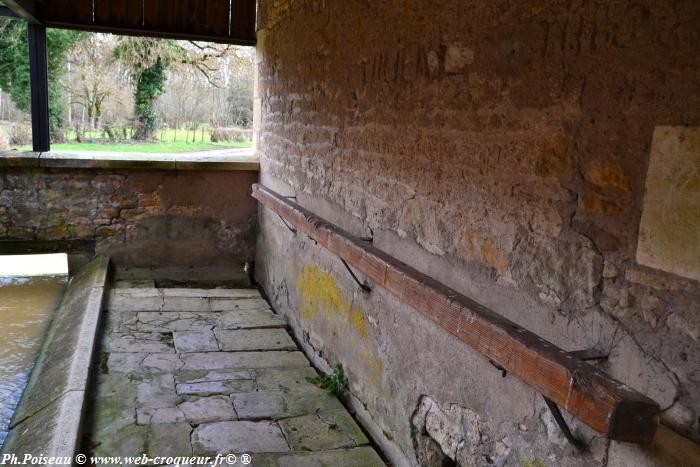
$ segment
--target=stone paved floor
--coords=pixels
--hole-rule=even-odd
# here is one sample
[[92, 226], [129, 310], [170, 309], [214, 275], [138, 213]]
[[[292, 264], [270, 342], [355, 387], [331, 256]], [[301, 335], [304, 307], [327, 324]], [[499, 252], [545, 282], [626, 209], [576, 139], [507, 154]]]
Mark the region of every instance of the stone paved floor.
[[87, 411], [85, 448], [95, 455], [120, 456], [182, 456], [251, 453], [254, 466], [299, 466], [368, 467], [384, 465], [352, 417], [335, 397], [307, 382], [305, 378], [317, 374], [286, 331], [286, 322], [272, 311], [255, 289], [158, 289], [146, 280], [136, 283], [122, 282], [111, 293], [104, 321], [99, 365]]

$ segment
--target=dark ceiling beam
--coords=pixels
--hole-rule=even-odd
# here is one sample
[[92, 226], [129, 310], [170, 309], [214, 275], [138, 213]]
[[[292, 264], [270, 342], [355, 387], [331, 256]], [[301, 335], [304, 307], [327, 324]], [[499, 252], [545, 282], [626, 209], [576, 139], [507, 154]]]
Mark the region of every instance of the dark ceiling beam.
[[40, 24], [38, 17], [38, 10], [36, 6], [36, 2], [32, 0], [3, 0], [3, 1], [7, 8], [13, 12], [18, 17], [32, 24]]
[[6, 6], [0, 5], [0, 17], [5, 17], [18, 18], [18, 15], [16, 14]]

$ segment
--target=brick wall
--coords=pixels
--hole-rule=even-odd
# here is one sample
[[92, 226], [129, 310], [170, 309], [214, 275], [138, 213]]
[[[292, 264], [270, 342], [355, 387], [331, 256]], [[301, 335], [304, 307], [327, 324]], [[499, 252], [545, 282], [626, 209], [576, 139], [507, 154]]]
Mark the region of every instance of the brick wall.
[[[661, 403], [664, 422], [691, 439], [700, 436], [700, 358], [696, 349], [700, 335], [700, 223], [700, 160], [700, 59], [696, 51], [700, 11], [697, 2], [627, 1], [373, 2], [281, 1], [260, 4], [257, 102], [261, 117], [257, 133], [262, 182], [359, 236], [374, 235], [376, 246], [569, 350], [598, 346], [611, 349], [611, 358], [601, 368]], [[341, 361], [349, 373], [354, 402], [395, 463], [430, 465], [443, 457], [510, 463], [541, 461], [548, 465], [623, 465], [630, 462], [663, 462], [644, 450], [602, 440], [574, 421], [575, 431], [591, 443], [590, 453], [578, 454], [565, 442], [537, 393], [510, 377], [503, 380], [489, 363], [380, 290], [363, 295], [338, 260], [310, 241], [289, 231], [274, 215], [263, 213], [258, 243], [257, 275], [278, 309], [289, 315], [297, 335], [323, 368]], [[451, 428], [425, 427], [428, 411]], [[468, 418], [473, 428], [471, 437], [458, 427]]]

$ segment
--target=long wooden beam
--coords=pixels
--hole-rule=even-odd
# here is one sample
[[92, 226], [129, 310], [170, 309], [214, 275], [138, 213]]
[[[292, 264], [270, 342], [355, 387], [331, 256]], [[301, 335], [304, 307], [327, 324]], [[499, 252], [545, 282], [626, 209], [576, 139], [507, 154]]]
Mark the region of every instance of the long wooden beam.
[[20, 18], [19, 17], [19, 16], [7, 7], [3, 5], [0, 5], [0, 17]]
[[20, 18], [30, 23], [39, 24], [36, 6], [35, 2], [31, 0], [3, 0], [3, 3]]
[[41, 12], [41, 19], [46, 26], [59, 28], [106, 32], [118, 34], [218, 42], [242, 45], [256, 45], [256, 0], [51, 0], [44, 3]]
[[598, 432], [612, 439], [636, 443], [651, 443], [657, 428], [659, 408], [657, 403], [587, 363], [469, 298], [425, 275], [379, 250], [369, 243], [346, 232], [278, 194], [256, 183], [253, 187], [252, 196], [292, 225], [344, 260], [372, 281], [382, 287], [453, 335], [508, 371]]

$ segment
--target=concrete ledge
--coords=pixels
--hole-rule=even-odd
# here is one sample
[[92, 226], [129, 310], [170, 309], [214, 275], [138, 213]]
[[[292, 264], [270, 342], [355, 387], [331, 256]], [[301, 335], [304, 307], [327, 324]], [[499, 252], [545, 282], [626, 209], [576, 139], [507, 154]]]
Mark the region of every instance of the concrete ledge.
[[105, 296], [109, 258], [97, 258], [85, 266], [71, 280], [64, 296], [54, 315], [26, 389], [14, 414], [2, 453], [15, 454], [21, 458], [25, 454], [70, 457], [74, 455], [80, 441], [81, 425], [100, 316]]
[[75, 153], [54, 151], [47, 153], [24, 152], [8, 151], [0, 154], [0, 168], [73, 168], [96, 169], [146, 169], [169, 170], [205, 170], [228, 171], [259, 171], [259, 165], [258, 158], [254, 157], [251, 150], [233, 150], [216, 150], [177, 154], [123, 153], [107, 153], [95, 152]]

